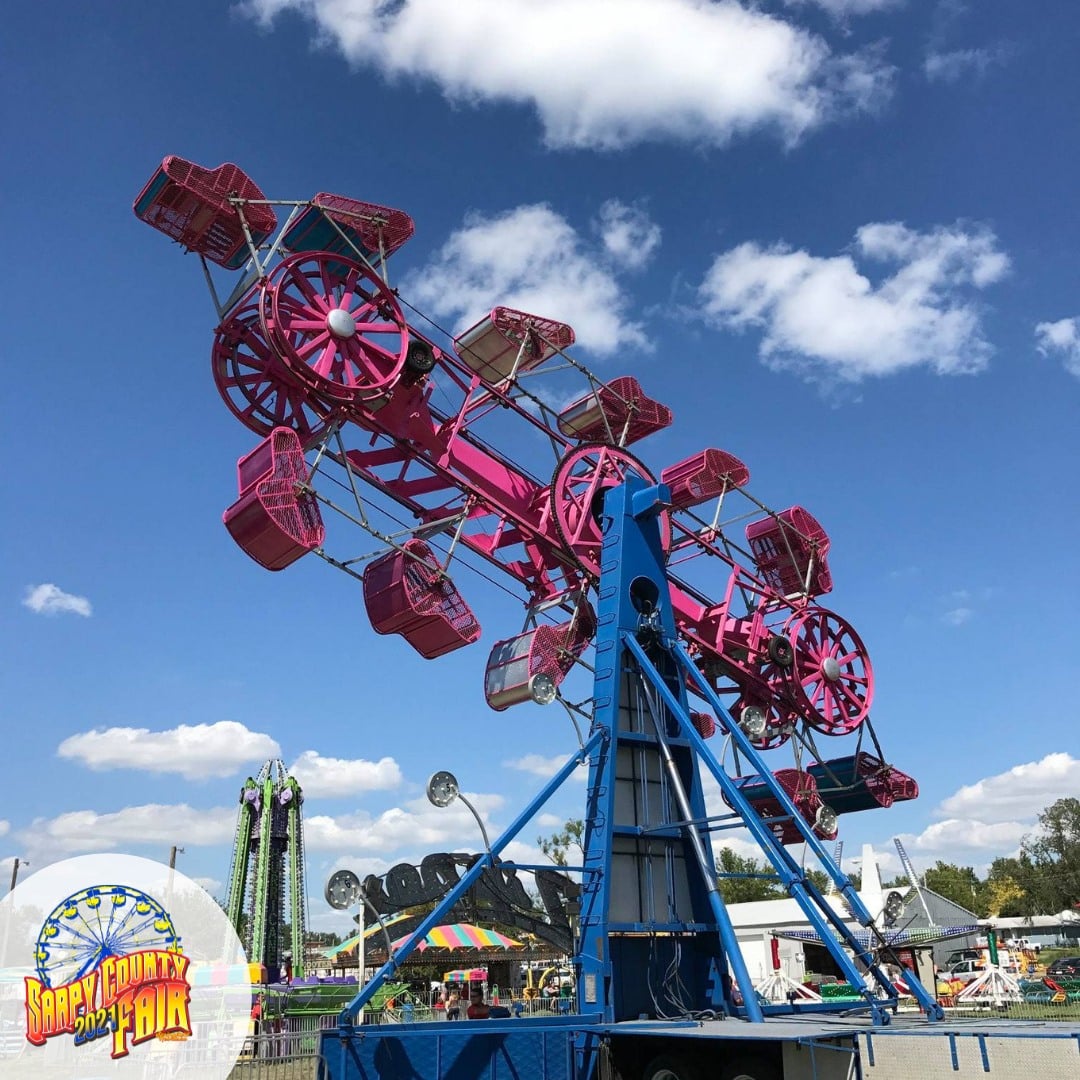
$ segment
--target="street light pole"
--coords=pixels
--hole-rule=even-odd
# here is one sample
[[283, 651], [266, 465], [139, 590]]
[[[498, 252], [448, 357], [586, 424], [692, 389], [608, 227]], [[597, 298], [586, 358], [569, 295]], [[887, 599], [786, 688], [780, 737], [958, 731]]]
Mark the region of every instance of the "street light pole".
[[185, 848], [174, 845], [170, 849], [169, 868], [166, 902], [167, 907], [171, 907], [174, 888], [175, 867], [177, 855], [185, 853]]
[[13, 861], [12, 873], [9, 892], [14, 891], [17, 881], [18, 873], [20, 865], [29, 866], [29, 862], [25, 860], [21, 860], [16, 856]]
[[[365, 935], [366, 897], [361, 886], [361, 894], [358, 918], [358, 943], [357, 947], [358, 979], [358, 993], [363, 990], [365, 970]], [[358, 1013], [357, 1024], [364, 1025], [364, 1010], [362, 1006]]]

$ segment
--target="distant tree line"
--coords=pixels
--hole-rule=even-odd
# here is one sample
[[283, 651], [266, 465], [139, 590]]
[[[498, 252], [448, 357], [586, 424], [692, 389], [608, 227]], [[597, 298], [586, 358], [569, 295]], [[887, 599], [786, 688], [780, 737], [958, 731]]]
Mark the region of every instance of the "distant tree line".
[[[1080, 904], [1080, 799], [1070, 797], [1057, 800], [1038, 815], [1038, 829], [1024, 840], [1017, 856], [994, 859], [983, 878], [970, 866], [963, 866], [939, 860], [923, 874], [920, 884], [983, 918], [1055, 914]], [[765, 860], [722, 849], [717, 860], [720, 893], [728, 903], [782, 898], [787, 894], [777, 882], [766, 880], [772, 869]], [[885, 883], [885, 888], [906, 888], [911, 882], [903, 875]], [[811, 869], [807, 875], [823, 889], [827, 883], [826, 875]], [[760, 876], [724, 877], [731, 874]]]
[[[1024, 839], [1017, 855], [993, 860], [984, 878], [971, 867], [940, 861], [925, 871], [920, 884], [983, 918], [1054, 914], [1080, 905], [1080, 798], [1068, 797], [1057, 800], [1038, 815], [1038, 828]], [[716, 864], [719, 891], [726, 904], [786, 898], [787, 894], [766, 859], [724, 848], [719, 851]], [[582, 849], [584, 826], [580, 820], [570, 821], [550, 838], [538, 838], [539, 847], [558, 865], [566, 865], [568, 852]], [[828, 886], [828, 877], [818, 869], [807, 869], [807, 875], [823, 892]], [[886, 888], [903, 888], [911, 884], [905, 875], [885, 883]], [[857, 888], [861, 881], [854, 875]]]

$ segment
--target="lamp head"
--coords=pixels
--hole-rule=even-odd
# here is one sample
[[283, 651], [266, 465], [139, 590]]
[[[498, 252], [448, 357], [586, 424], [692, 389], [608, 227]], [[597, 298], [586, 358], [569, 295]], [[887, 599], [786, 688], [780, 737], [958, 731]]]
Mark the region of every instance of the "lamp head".
[[904, 900], [903, 895], [898, 891], [894, 890], [889, 892], [885, 902], [884, 911], [884, 921], [886, 926], [893, 926], [902, 914], [904, 907]]
[[555, 681], [547, 674], [540, 672], [532, 676], [529, 681], [529, 691], [531, 699], [539, 705], [547, 705], [554, 701], [557, 695], [557, 687]]
[[832, 808], [823, 803], [818, 809], [815, 815], [814, 828], [819, 835], [827, 837], [835, 836], [838, 826], [838, 816]]
[[759, 706], [751, 705], [742, 709], [739, 719], [739, 726], [750, 739], [759, 739], [765, 734], [767, 727], [767, 714], [765, 709]]
[[327, 882], [325, 889], [325, 897], [329, 905], [336, 910], [345, 910], [359, 901], [362, 895], [362, 887], [359, 877], [353, 872], [349, 870], [339, 870], [332, 875]]
[[437, 772], [431, 776], [428, 782], [426, 792], [429, 802], [436, 807], [445, 808], [455, 801], [460, 793], [460, 789], [457, 779], [453, 773], [444, 770]]

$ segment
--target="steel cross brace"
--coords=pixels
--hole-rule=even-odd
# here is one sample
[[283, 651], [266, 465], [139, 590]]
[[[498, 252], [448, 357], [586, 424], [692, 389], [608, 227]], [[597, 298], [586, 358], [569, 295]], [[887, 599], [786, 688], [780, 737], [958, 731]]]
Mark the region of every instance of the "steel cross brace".
[[[893, 1007], [898, 993], [882, 969], [874, 962], [871, 950], [861, 946], [847, 925], [747, 801], [741, 789], [724, 770], [694, 726], [685, 707], [670, 690], [638, 642], [628, 635], [625, 643], [673, 715], [678, 719], [682, 736], [688, 740], [725, 795], [776, 870], [790, 895], [795, 898], [850, 983], [864, 994], [877, 1022], [887, 1024], [889, 1016], [871, 995], [864, 978], [842, 947], [848, 946], [881, 987]], [[840, 870], [782, 787], [776, 781], [759, 754], [677, 640], [664, 642], [683, 673], [692, 678], [744, 758], [753, 766], [785, 813], [791, 816], [804, 841], [835, 883], [856, 922], [870, 930], [875, 922], [847, 876]], [[905, 982], [930, 1020], [942, 1019], [943, 1009], [910, 969], [904, 968]]]
[[343, 1009], [339, 1016], [339, 1029], [350, 1029], [358, 1012], [424, 939], [429, 932], [443, 920], [446, 914], [480, 877], [486, 867], [493, 865], [498, 855], [518, 834], [577, 767], [588, 759], [603, 743], [605, 735], [604, 731], [596, 731], [580, 750], [574, 753], [498, 839], [494, 845], [468, 870], [420, 924], [405, 943], [387, 961], [372, 978]]

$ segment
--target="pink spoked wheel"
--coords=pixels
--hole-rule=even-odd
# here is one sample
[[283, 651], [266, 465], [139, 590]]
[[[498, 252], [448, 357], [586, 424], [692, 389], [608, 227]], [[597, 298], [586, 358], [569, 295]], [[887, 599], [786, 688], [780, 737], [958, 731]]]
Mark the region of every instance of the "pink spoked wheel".
[[343, 256], [323, 251], [296, 254], [280, 263], [261, 287], [260, 310], [266, 335], [289, 371], [323, 397], [352, 404], [384, 399], [401, 374], [409, 348], [408, 329], [398, 302], [384, 282], [370, 269]]
[[[580, 568], [591, 574], [598, 574], [603, 536], [601, 522], [604, 492], [620, 485], [631, 475], [639, 476], [652, 485], [656, 482], [649, 470], [631, 454], [622, 449], [603, 444], [585, 444], [574, 449], [564, 456], [557, 467], [551, 483], [550, 500], [551, 514], [555, 529], [564, 549], [571, 555]], [[670, 515], [663, 513], [660, 518], [661, 540], [665, 552], [669, 547], [671, 538]]]
[[794, 657], [788, 676], [794, 683], [795, 698], [810, 726], [827, 735], [842, 735], [857, 729], [869, 714], [873, 695], [872, 669], [864, 645], [850, 625], [838, 615], [822, 607], [811, 606], [789, 619], [784, 631], [792, 646]]
[[213, 376], [220, 395], [232, 413], [250, 430], [265, 437], [278, 427], [292, 427], [305, 447], [322, 439], [330, 423], [331, 408], [289, 372], [265, 337], [257, 303], [252, 302], [242, 306], [217, 328], [212, 349]]

